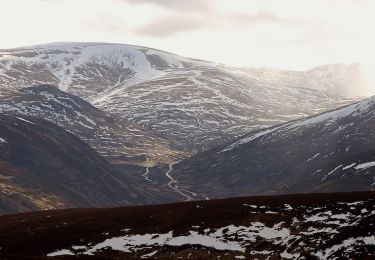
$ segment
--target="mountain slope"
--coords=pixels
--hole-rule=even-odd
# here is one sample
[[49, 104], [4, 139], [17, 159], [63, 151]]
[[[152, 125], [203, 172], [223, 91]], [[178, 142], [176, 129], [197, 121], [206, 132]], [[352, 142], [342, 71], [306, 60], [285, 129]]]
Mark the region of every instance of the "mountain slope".
[[[217, 145], [249, 132], [253, 130], [289, 121], [301, 117], [314, 114], [352, 102], [352, 100], [336, 98], [325, 93], [309, 89], [267, 84], [253, 77], [224, 67], [201, 66], [188, 69], [172, 71], [162, 77], [130, 86], [119, 87], [110, 93], [93, 101], [96, 106], [121, 116], [125, 114], [128, 119], [181, 141], [191, 148], [204, 149]], [[154, 109], [149, 111], [151, 105]]]
[[291, 71], [279, 69], [259, 68], [248, 68], [243, 70], [247, 72], [256, 75], [270, 84], [280, 84], [280, 82], [291, 87], [298, 87], [303, 86], [304, 88], [313, 89], [326, 92], [329, 96], [341, 96], [345, 97], [360, 96], [367, 96], [373, 94], [372, 90], [369, 94], [369, 82], [367, 82], [368, 73], [368, 68], [362, 64], [358, 63], [353, 63], [349, 64], [330, 64], [312, 68], [306, 71]]
[[[57, 126], [47, 121], [38, 118], [5, 116], [0, 114], [0, 214], [72, 207], [96, 207], [150, 203], [163, 201], [162, 189], [157, 193], [152, 193], [133, 182], [130, 178], [118, 171], [96, 152], [81, 140]], [[133, 169], [127, 168], [128, 175]]]
[[278, 194], [282, 193], [369, 190], [375, 190], [375, 96], [364, 101], [343, 108], [319, 115], [251, 133], [220, 147], [201, 153], [174, 166], [173, 177], [179, 182], [179, 187], [211, 198], [264, 194]]
[[25, 85], [42, 84], [47, 84], [58, 85], [60, 89], [72, 93], [88, 100], [93, 97], [102, 92], [125, 83], [132, 84], [142, 81], [154, 78], [163, 74], [164, 69], [179, 67], [183, 68], [191, 65], [187, 59], [163, 52], [147, 48], [136, 46], [117, 44], [95, 43], [56, 43], [52, 44], [41, 45], [0, 51], [1, 84], [5, 86], [24, 87]]
[[173, 149], [174, 142], [140, 126], [117, 117], [108, 114], [96, 108], [86, 101], [80, 98], [62, 91], [53, 86], [47, 85], [42, 85], [19, 89], [3, 95], [0, 101], [0, 112], [10, 114], [31, 116], [43, 118], [59, 125], [88, 143], [92, 147], [112, 162], [119, 163], [127, 163], [151, 166], [158, 164], [167, 164], [172, 162], [183, 156], [183, 153]]
[[353, 193], [310, 194], [266, 197], [251, 197], [209, 201], [201, 201], [164, 205], [102, 209], [81, 209], [50, 211], [0, 217], [0, 257], [7, 259], [46, 259], [48, 255], [63, 259], [282, 259], [373, 259], [375, 255], [375, 192]]
[[[254, 130], [325, 111], [353, 102], [353, 99], [347, 99], [325, 90], [307, 88], [303, 82], [291, 86], [287, 80], [271, 81], [255, 72], [244, 72], [243, 70], [214, 63], [185, 58], [169, 53], [143, 47], [117, 44], [91, 43], [58, 43], [0, 51], [0, 93], [32, 84], [52, 84], [69, 93], [83, 98], [101, 109], [167, 136], [181, 143], [181, 147], [191, 151], [206, 149], [240, 136]], [[331, 75], [332, 88], [342, 88], [345, 77], [337, 84], [335, 75]]]

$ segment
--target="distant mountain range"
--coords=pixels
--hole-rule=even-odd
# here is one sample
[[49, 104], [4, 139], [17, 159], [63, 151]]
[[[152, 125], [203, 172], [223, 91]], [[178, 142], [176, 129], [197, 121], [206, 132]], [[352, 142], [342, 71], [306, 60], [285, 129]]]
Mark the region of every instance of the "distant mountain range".
[[[32, 85], [47, 84], [58, 86], [59, 89], [84, 99], [103, 111], [108, 112], [170, 138], [181, 144], [179, 148], [189, 152], [210, 148], [252, 131], [335, 108], [353, 102], [352, 95], [348, 96], [342, 94], [349, 94], [342, 90], [352, 87], [353, 75], [357, 73], [357, 65], [328, 65], [323, 68], [314, 69], [323, 73], [308, 73], [308, 77], [304, 74], [286, 71], [262, 70], [245, 70], [214, 63], [190, 59], [149, 48], [129, 45], [96, 43], [56, 43], [51, 44], [6, 50], [0, 50], [0, 87], [1, 95], [10, 91]], [[323, 88], [318, 83], [323, 76], [326, 83]], [[305, 84], [307, 79], [316, 84]]]
[[313, 68], [306, 71], [293, 71], [280, 69], [260, 68], [246, 68], [245, 71], [256, 75], [269, 84], [275, 85], [282, 84], [292, 87], [301, 87], [322, 91], [331, 96], [353, 97], [354, 96], [367, 96], [374, 93], [369, 91], [370, 89], [368, 80], [368, 69], [365, 65], [358, 63], [352, 63], [350, 64], [329, 64]]

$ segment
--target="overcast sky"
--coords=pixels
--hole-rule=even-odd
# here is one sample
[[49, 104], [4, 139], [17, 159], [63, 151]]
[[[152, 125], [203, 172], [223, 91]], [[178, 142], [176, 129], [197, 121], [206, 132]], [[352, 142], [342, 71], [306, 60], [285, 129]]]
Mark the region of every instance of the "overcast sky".
[[0, 0], [0, 48], [6, 48], [60, 41], [91, 41], [125, 43], [146, 46], [168, 51], [190, 57], [214, 61], [236, 66], [269, 67], [277, 67], [300, 70], [327, 63], [363, 61], [370, 63], [375, 60], [373, 49], [375, 45], [373, 27], [375, 23], [375, 1], [368, 0]]

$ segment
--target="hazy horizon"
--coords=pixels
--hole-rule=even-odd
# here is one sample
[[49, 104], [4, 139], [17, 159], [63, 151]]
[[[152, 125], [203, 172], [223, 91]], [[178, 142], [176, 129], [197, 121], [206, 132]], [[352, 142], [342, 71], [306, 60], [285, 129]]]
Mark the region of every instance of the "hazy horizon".
[[179, 53], [175, 53], [165, 49], [154, 48], [153, 46], [144, 45], [136, 44], [131, 44], [123, 42], [118, 42], [96, 41], [58, 41], [54, 42], [42, 42], [34, 44], [26, 45], [22, 45], [5, 48], [0, 48], [0, 50], [18, 49], [41, 46], [65, 44], [103, 44], [126, 45], [131, 46], [142, 47], [159, 50], [160, 51], [169, 53], [188, 58], [206, 61], [226, 65], [238, 68], [244, 68], [244, 69], [248, 68], [263, 69], [261, 68], [270, 69], [280, 70], [301, 71], [307, 71], [319, 67], [327, 65], [335, 65], [340, 64], [344, 65], [357, 64], [363, 64], [363, 62], [359, 61], [340, 62], [324, 63], [313, 65], [312, 67], [308, 67], [300, 69], [287, 68], [283, 67], [267, 66], [256, 66], [236, 65], [232, 65], [228, 63], [225, 63], [212, 60], [203, 59], [198, 57], [194, 57], [183, 55]]

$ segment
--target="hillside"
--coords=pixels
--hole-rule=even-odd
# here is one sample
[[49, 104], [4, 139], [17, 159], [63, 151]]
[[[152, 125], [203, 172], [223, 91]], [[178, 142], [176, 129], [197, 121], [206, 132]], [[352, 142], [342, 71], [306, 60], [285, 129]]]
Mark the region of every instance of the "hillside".
[[214, 198], [266, 194], [296, 193], [371, 190], [375, 190], [375, 129], [375, 98], [373, 97], [361, 102], [316, 116], [291, 122], [259, 131], [253, 132], [226, 144], [196, 155], [175, 165], [171, 174], [175, 179], [180, 189], [197, 193], [204, 197]]
[[37, 259], [58, 259], [216, 259], [298, 259], [302, 258], [313, 259], [331, 259], [339, 257], [347, 259], [373, 259], [375, 255], [375, 196], [373, 192], [360, 192], [356, 193], [304, 194], [281, 196], [236, 198], [223, 200], [201, 201], [164, 205], [101, 209], [78, 209], [41, 212], [0, 217], [0, 256], [4, 259], [29, 259], [33, 256]]
[[110, 164], [94, 150], [75, 136], [67, 132], [63, 129], [47, 121], [38, 118], [5, 116], [0, 114], [0, 215], [20, 212], [77, 207], [92, 207], [117, 206], [152, 203], [166, 201], [171, 201], [172, 196], [161, 187], [151, 192], [152, 186], [139, 185], [128, 176], [136, 173], [136, 169], [129, 167], [119, 170]]
[[183, 152], [177, 150], [178, 143], [136, 124], [104, 112], [79, 97], [66, 93], [51, 85], [39, 85], [35, 86], [11, 91], [13, 92], [3, 94], [0, 101], [0, 113], [43, 118], [60, 126], [66, 130], [74, 134], [82, 140], [86, 142], [93, 148], [110, 161], [117, 164], [122, 163], [149, 166], [154, 166], [160, 164], [167, 164], [179, 159], [188, 156]]

